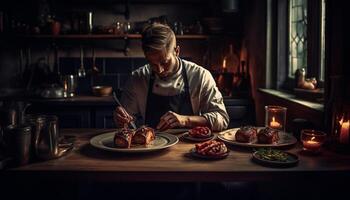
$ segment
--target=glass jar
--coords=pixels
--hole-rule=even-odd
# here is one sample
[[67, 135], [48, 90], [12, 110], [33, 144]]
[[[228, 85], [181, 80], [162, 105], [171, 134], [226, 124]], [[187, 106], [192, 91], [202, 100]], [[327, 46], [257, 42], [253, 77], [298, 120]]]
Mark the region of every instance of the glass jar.
[[324, 143], [326, 140], [326, 136], [327, 136], [325, 132], [309, 129], [304, 129], [301, 131], [301, 135], [300, 139], [303, 145], [303, 150], [306, 151], [314, 153], [317, 153], [321, 151], [321, 147]]
[[286, 115], [287, 109], [286, 107], [276, 106], [268, 105], [270, 106], [265, 106], [265, 126], [274, 129], [282, 131], [285, 131], [286, 119]]

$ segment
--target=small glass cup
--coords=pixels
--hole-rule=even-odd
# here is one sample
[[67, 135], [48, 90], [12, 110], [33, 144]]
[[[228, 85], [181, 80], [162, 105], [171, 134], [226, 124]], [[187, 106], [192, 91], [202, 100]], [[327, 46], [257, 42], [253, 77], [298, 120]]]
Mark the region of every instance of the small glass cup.
[[326, 133], [323, 133], [325, 132], [309, 129], [303, 129], [301, 132], [301, 139], [303, 146], [303, 150], [309, 152], [315, 153], [319, 153], [321, 151], [321, 147], [325, 141], [326, 139]]
[[286, 107], [276, 106], [265, 106], [265, 126], [268, 127], [282, 131], [285, 131], [286, 117], [287, 108]]

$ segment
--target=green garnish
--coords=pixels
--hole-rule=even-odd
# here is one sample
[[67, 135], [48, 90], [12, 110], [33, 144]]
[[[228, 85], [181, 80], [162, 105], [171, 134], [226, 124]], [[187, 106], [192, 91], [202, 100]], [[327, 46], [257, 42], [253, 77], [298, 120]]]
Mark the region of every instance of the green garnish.
[[256, 151], [256, 156], [260, 158], [261, 159], [272, 161], [287, 162], [289, 157], [288, 154], [282, 151], [273, 149], [268, 149], [262, 148]]

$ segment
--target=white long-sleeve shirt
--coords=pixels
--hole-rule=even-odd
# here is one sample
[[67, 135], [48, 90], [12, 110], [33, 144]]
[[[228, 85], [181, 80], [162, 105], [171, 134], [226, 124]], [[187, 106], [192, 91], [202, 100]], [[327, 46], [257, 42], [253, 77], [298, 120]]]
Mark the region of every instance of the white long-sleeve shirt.
[[[161, 80], [156, 74], [153, 87], [153, 93], [164, 96], [172, 96], [184, 91], [184, 81], [181, 73], [182, 67], [185, 67], [188, 79], [192, 108], [194, 115], [202, 116], [207, 119], [213, 131], [220, 131], [227, 128], [229, 122], [229, 118], [224, 105], [222, 95], [216, 86], [216, 84], [210, 72], [206, 69], [192, 62], [183, 59], [177, 72], [171, 76]], [[140, 116], [142, 120], [138, 123], [145, 124], [145, 118], [149, 80], [151, 72], [151, 66], [147, 64], [134, 71], [129, 79], [126, 83], [122, 94], [121, 103], [129, 114], [131, 114], [135, 117]]]

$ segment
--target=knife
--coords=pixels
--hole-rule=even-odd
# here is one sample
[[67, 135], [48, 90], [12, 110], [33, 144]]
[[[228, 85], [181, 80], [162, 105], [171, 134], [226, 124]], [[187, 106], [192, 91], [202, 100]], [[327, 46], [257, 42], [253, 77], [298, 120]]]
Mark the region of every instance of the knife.
[[[115, 92], [113, 92], [113, 96], [114, 100], [119, 107], [120, 105], [123, 109], [123, 107], [118, 98], [117, 97]], [[134, 121], [130, 121], [129, 123], [133, 129], [137, 129], [137, 127]]]

